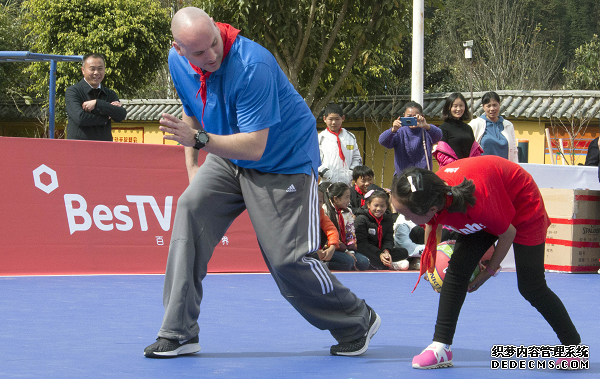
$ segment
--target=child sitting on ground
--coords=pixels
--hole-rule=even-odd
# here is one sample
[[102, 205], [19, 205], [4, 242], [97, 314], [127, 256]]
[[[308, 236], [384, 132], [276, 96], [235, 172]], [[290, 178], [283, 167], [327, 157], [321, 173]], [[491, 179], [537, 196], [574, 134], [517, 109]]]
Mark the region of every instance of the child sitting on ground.
[[350, 207], [355, 215], [358, 209], [365, 205], [365, 194], [372, 190], [381, 190], [383, 189], [374, 184], [374, 172], [370, 167], [363, 165], [354, 168], [352, 175], [354, 185], [350, 187], [351, 194], [350, 197]]
[[[420, 257], [422, 251], [424, 247], [424, 237], [425, 231], [422, 227], [407, 219], [399, 213], [394, 225], [394, 234], [395, 246], [407, 249], [409, 253], [409, 257]], [[442, 231], [441, 242], [456, 239], [456, 233], [449, 229], [443, 227]]]
[[339, 234], [334, 224], [325, 213], [323, 208], [325, 195], [323, 190], [320, 186], [318, 190], [318, 195], [320, 218], [320, 226], [321, 230], [320, 247], [317, 251], [320, 260], [326, 265], [328, 265], [336, 249], [339, 249]]
[[326, 195], [325, 204], [325, 213], [329, 217], [336, 227], [340, 236], [339, 248], [334, 252], [329, 264], [329, 269], [333, 270], [348, 271], [354, 268], [361, 271], [369, 268], [369, 259], [363, 255], [357, 252], [355, 231], [354, 226], [354, 215], [348, 206], [350, 199], [350, 190], [348, 185], [342, 182], [332, 184], [324, 181], [320, 186], [324, 191]]
[[389, 195], [384, 191], [374, 191], [366, 194], [366, 205], [358, 210], [355, 225], [358, 249], [362, 252], [369, 258], [371, 265], [379, 269], [407, 270], [409, 266], [407, 259], [408, 255], [407, 249], [399, 247], [394, 247], [394, 236], [392, 215], [386, 211], [389, 206]]

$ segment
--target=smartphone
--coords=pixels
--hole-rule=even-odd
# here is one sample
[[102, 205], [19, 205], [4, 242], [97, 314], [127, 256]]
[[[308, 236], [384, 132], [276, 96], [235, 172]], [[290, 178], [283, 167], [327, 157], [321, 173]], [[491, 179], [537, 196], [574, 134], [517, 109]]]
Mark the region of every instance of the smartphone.
[[415, 126], [417, 125], [417, 121], [416, 117], [401, 117], [401, 122], [403, 126]]

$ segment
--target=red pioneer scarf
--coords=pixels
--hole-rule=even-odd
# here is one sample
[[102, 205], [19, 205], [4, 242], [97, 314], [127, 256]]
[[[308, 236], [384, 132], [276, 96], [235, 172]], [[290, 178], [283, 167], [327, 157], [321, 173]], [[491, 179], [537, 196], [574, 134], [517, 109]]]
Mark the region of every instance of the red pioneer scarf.
[[378, 248], [381, 249], [382, 243], [383, 229], [381, 223], [383, 218], [383, 214], [381, 217], [377, 218], [373, 215], [371, 211], [369, 209], [369, 214], [374, 218], [377, 223], [377, 230], [378, 244]]
[[[224, 60], [231, 48], [240, 30], [236, 29], [230, 25], [222, 23], [216, 22], [216, 24], [220, 31], [221, 37], [223, 44], [223, 55], [222, 60]], [[207, 96], [207, 89], [206, 82], [212, 72], [204, 71], [200, 68], [189, 62], [190, 65], [194, 71], [200, 75], [200, 88], [196, 95], [196, 99], [200, 93], [203, 104], [202, 115], [202, 119], [201, 121], [203, 126], [203, 120], [204, 108], [206, 104]]]
[[342, 148], [341, 141], [339, 137], [340, 132], [341, 134], [342, 128], [336, 133], [332, 131], [328, 128], [326, 128], [326, 130], [335, 135], [337, 139], [338, 149], [339, 156], [342, 161], [344, 165], [346, 165], [345, 158]]
[[361, 195], [361, 207], [365, 205], [365, 194], [363, 193], [358, 185], [355, 185], [355, 189], [357, 193]]
[[345, 245], [346, 241], [346, 237], [345, 224], [344, 219], [342, 214], [342, 210], [336, 207], [335, 207], [337, 212], [338, 222], [339, 227], [340, 231], [340, 241], [344, 243]]
[[438, 225], [443, 225], [443, 221], [448, 213], [448, 208], [452, 203], [452, 196], [446, 196], [446, 203], [444, 209], [436, 214], [427, 224], [431, 226], [431, 230], [428, 237], [424, 250], [421, 256], [420, 265], [420, 272], [418, 280], [413, 290], [414, 291], [417, 287], [425, 271], [432, 273], [435, 267], [437, 248], [437, 231]]

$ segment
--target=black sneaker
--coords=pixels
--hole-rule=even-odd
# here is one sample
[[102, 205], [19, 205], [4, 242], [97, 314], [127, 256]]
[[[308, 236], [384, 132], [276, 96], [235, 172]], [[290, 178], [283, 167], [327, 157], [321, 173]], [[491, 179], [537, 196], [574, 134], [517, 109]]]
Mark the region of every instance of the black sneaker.
[[198, 345], [199, 340], [198, 335], [188, 340], [181, 342], [177, 340], [158, 337], [155, 343], [145, 348], [144, 352], [144, 356], [150, 358], [171, 358], [176, 356], [196, 353], [201, 350], [199, 343]]
[[333, 345], [330, 350], [330, 354], [333, 355], [354, 356], [361, 355], [367, 351], [369, 344], [371, 338], [375, 335], [379, 328], [381, 323], [381, 319], [372, 308], [367, 305], [367, 307], [370, 313], [370, 321], [368, 330], [364, 336], [353, 341], [340, 343], [337, 345]]

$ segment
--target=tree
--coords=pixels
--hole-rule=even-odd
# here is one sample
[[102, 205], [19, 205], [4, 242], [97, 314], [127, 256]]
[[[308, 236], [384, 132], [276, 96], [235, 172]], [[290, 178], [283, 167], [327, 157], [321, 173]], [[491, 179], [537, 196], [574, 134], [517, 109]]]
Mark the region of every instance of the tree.
[[[532, 10], [537, 14], [548, 38], [556, 43], [557, 49], [567, 58], [571, 57], [575, 49], [591, 39], [594, 34], [598, 34], [600, 26], [600, 3], [596, 0], [548, 0], [546, 1], [539, 1], [531, 3]], [[567, 63], [568, 59], [564, 61]]]
[[[570, 165], [576, 165], [577, 157], [577, 148], [581, 146], [581, 141], [585, 135], [587, 128], [595, 115], [590, 112], [590, 107], [585, 105], [578, 113], [569, 114], [562, 118], [555, 118], [551, 117], [550, 130], [551, 137], [551, 142], [554, 147], [554, 153], [561, 155], [565, 162]], [[564, 140], [561, 136], [565, 136]]]
[[574, 68], [570, 69], [564, 69], [563, 73], [566, 79], [565, 88], [576, 90], [600, 90], [600, 39], [595, 34], [590, 41], [576, 49], [574, 60]]
[[[22, 51], [28, 49], [25, 38], [26, 32], [21, 17], [21, 9], [19, 5], [16, 1], [9, 0], [0, 4], [0, 51]], [[0, 99], [5, 99], [21, 94], [28, 85], [28, 76], [21, 72], [26, 63], [0, 63]]]
[[[154, 0], [138, 0], [134, 1], [120, 0], [26, 0], [23, 4], [26, 10], [26, 19], [32, 51], [50, 54], [83, 55], [90, 53], [102, 53], [106, 59], [106, 75], [104, 83], [119, 93], [122, 97], [134, 94], [136, 90], [148, 83], [165, 61], [169, 45], [170, 31], [170, 12]], [[60, 63], [57, 68], [57, 95], [63, 95], [66, 88], [82, 79], [80, 64]], [[34, 63], [27, 68], [35, 82], [31, 88], [39, 97], [44, 97], [47, 92], [49, 77], [49, 65], [45, 63]]]
[[[397, 49], [391, 49], [377, 48], [374, 52], [366, 51], [364, 65], [354, 66], [355, 76], [361, 78], [362, 86], [357, 86], [357, 95], [363, 96], [411, 94], [412, 76], [412, 39], [410, 35], [402, 39]], [[424, 92], [447, 92], [452, 90], [451, 85], [452, 77], [445, 61], [440, 62], [435, 59], [435, 51], [436, 47], [434, 43], [442, 31], [442, 19], [435, 16], [438, 11], [435, 7], [427, 6], [425, 10], [425, 29]], [[408, 14], [403, 21], [407, 28], [412, 34], [412, 14]], [[348, 95], [347, 91], [342, 95]]]
[[455, 90], [465, 90], [469, 89], [470, 62], [465, 59], [462, 41], [474, 40], [472, 65], [473, 73], [473, 86], [476, 91], [504, 89], [550, 89], [557, 80], [561, 59], [552, 41], [546, 38], [542, 24], [535, 18], [532, 0], [490, 0], [486, 2], [471, 0], [446, 0], [445, 9], [441, 15], [446, 21], [445, 28], [447, 32], [442, 34], [437, 44], [440, 53], [436, 59], [441, 62], [446, 60], [453, 69], [453, 76], [457, 78]]
[[228, 23], [241, 30], [243, 35], [261, 44], [271, 51], [292, 84], [298, 90], [316, 115], [341, 90], [356, 90], [365, 85], [356, 74], [356, 67], [363, 67], [370, 54], [377, 54], [380, 50], [397, 50], [402, 39], [408, 32], [403, 20], [408, 11], [410, 2], [406, 0], [384, 0], [367, 2], [359, 0], [273, 0], [251, 1], [227, 0], [194, 1], [194, 5], [206, 10], [215, 20]]

